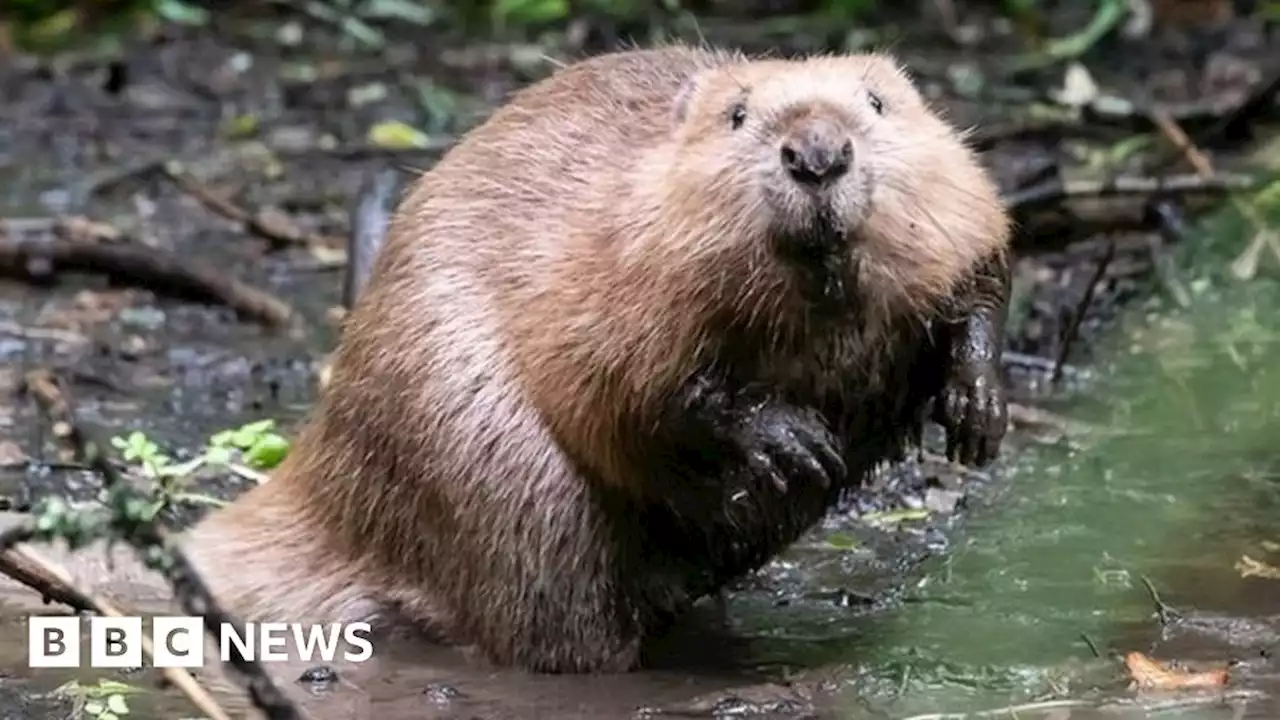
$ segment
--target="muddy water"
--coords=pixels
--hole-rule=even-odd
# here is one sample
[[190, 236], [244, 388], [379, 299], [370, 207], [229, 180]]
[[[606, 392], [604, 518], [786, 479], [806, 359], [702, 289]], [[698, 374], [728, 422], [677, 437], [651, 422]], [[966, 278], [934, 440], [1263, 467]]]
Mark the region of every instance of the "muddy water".
[[[1232, 685], [1240, 697], [1229, 707], [1200, 707], [1198, 717], [1231, 717], [1238, 709], [1263, 718], [1276, 714], [1277, 667], [1271, 657], [1280, 638], [1280, 580], [1240, 576], [1241, 556], [1280, 564], [1280, 479], [1276, 440], [1280, 422], [1280, 365], [1276, 361], [1280, 330], [1280, 290], [1274, 282], [1259, 282], [1207, 290], [1188, 313], [1134, 313], [1114, 335], [1106, 377], [1062, 411], [1092, 424], [1093, 431], [1073, 437], [1073, 447], [1022, 449], [1011, 485], [970, 514], [958, 544], [946, 558], [934, 560], [905, 605], [870, 620], [840, 654], [867, 667], [875, 691], [859, 700], [894, 715], [986, 709], [1047, 697], [1098, 698], [1102, 701], [1142, 702], [1123, 691], [1123, 677], [1110, 655], [1135, 651], [1196, 666], [1235, 662]], [[1182, 619], [1161, 625], [1147, 582]], [[1191, 697], [1146, 697], [1152, 706], [1191, 702]], [[1084, 636], [1105, 656], [1096, 659]], [[1018, 717], [1041, 716], [1024, 709]]]

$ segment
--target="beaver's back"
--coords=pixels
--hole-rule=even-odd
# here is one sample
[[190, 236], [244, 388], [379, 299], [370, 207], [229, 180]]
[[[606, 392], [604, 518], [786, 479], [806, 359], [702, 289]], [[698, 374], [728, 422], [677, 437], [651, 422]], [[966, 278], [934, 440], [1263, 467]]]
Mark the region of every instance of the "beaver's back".
[[[565, 466], [562, 449], [591, 466], [610, 461], [590, 454], [613, 429], [600, 430], [608, 418], [624, 415], [630, 402], [592, 400], [620, 395], [612, 370], [628, 363], [647, 368], [643, 356], [668, 357], [664, 346], [690, 335], [667, 331], [666, 324], [684, 314], [659, 312], [670, 296], [649, 291], [644, 273], [624, 279], [616, 269], [606, 213], [646, 154], [661, 147], [674, 130], [673, 100], [690, 75], [734, 57], [723, 52], [673, 47], [605, 55], [576, 64], [520, 91], [492, 117], [461, 140], [405, 197], [371, 273], [366, 290], [346, 320], [342, 342], [334, 354], [332, 386], [298, 445], [324, 459], [304, 470], [290, 464], [280, 472], [328, 496], [311, 507], [321, 516], [343, 516], [353, 544], [375, 524], [397, 525], [389, 534], [421, 533], [407, 510], [403, 525], [371, 520], [367, 508], [402, 490], [395, 506], [465, 507], [481, 494], [515, 492], [504, 462], [534, 475], [545, 465]], [[432, 532], [444, 537], [467, 531], [447, 516], [433, 518]], [[332, 468], [349, 463], [363, 476], [332, 488]], [[612, 328], [654, 338], [652, 351], [642, 352]], [[413, 456], [412, 471], [402, 465], [370, 473], [371, 463]], [[634, 292], [633, 301], [618, 304], [599, 298], [602, 292], [631, 297], [621, 286]]]
[[[370, 276], [367, 291], [347, 321], [346, 340], [335, 354], [334, 383], [382, 385], [345, 393], [349, 402], [417, 406], [421, 414], [457, 422], [456, 404], [467, 397], [453, 382], [465, 383], [459, 373], [489, 378], [490, 387], [521, 388], [551, 423], [573, 424], [584, 411], [599, 415], [586, 432], [555, 430], [568, 445], [591, 444], [614, 431], [604, 418], [624, 414], [624, 407], [599, 408], [619, 382], [643, 382], [657, 392], [667, 384], [643, 368], [660, 366], [685, 355], [670, 348], [691, 338], [684, 312], [659, 312], [672, 298], [642, 265], [624, 270], [618, 258], [628, 236], [627, 219], [617, 206], [630, 195], [644, 159], [668, 146], [675, 127], [674, 102], [684, 83], [697, 72], [737, 57], [721, 51], [673, 47], [604, 55], [573, 65], [514, 94], [509, 102], [457, 144], [406, 196]], [[412, 389], [418, 398], [382, 398], [391, 388]], [[620, 304], [603, 293], [632, 299]]]
[[397, 220], [402, 226], [391, 233], [381, 272], [395, 272], [414, 261], [449, 264], [461, 260], [469, 267], [488, 274], [525, 267], [514, 255], [534, 264], [557, 252], [557, 244], [570, 244], [600, 228], [598, 214], [627, 191], [628, 178], [645, 155], [661, 145], [674, 129], [673, 100], [686, 80], [696, 72], [731, 58], [727, 54], [684, 46], [601, 55], [561, 70], [548, 79], [520, 90], [485, 123], [468, 134], [420, 182], [403, 205], [412, 209]]

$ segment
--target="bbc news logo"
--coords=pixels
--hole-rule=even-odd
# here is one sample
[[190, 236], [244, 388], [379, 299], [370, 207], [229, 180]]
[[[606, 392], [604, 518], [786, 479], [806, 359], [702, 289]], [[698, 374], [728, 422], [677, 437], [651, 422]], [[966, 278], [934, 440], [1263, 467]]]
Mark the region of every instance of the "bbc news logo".
[[[230, 625], [220, 626], [218, 636], [219, 661], [230, 661], [233, 648], [249, 660], [261, 662], [289, 661], [291, 649], [301, 661], [332, 663], [339, 658], [351, 662], [363, 662], [371, 657], [373, 650], [368, 623], [355, 622], [346, 624], [245, 623], [243, 635]], [[135, 668], [143, 666], [143, 621], [141, 617], [112, 617], [90, 616], [88, 638], [89, 666], [96, 668]], [[28, 618], [29, 668], [74, 668], [82, 666], [82, 617], [34, 616]], [[158, 616], [152, 618], [153, 667], [199, 668], [205, 666], [205, 623], [200, 617]], [[353, 649], [338, 651], [344, 642]]]

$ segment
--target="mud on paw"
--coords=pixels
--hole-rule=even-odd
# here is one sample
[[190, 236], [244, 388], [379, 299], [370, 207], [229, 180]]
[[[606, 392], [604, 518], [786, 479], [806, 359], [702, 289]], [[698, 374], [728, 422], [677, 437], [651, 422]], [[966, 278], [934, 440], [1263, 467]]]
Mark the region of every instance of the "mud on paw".
[[984, 467], [998, 455], [1007, 427], [1007, 403], [1004, 389], [997, 370], [993, 367], [985, 364], [979, 366], [963, 363], [950, 371], [945, 385], [935, 402], [935, 418], [946, 431], [946, 455], [948, 459], [974, 467]]
[[731, 437], [740, 450], [748, 472], [755, 478], [769, 481], [778, 491], [786, 493], [794, 482], [814, 483], [825, 489], [844, 480], [847, 470], [834, 438], [818, 412], [784, 404], [766, 401], [743, 408], [732, 428]]

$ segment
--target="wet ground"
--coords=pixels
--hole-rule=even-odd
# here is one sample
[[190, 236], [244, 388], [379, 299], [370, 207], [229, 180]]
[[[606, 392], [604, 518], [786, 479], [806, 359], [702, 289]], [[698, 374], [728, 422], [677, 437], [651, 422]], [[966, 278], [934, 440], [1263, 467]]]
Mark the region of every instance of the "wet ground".
[[[967, 473], [930, 457], [895, 469], [782, 558], [729, 594], [724, 619], [709, 606], [672, 640], [659, 669], [616, 678], [536, 677], [482, 667], [449, 651], [425, 651], [414, 642], [381, 645], [377, 663], [339, 670], [338, 684], [293, 686], [318, 717], [615, 718], [642, 714], [683, 717], [911, 717], [943, 712], [1062, 718], [1192, 709], [1202, 717], [1276, 716], [1277, 669], [1270, 654], [1280, 634], [1280, 593], [1264, 568], [1280, 563], [1274, 435], [1280, 402], [1273, 361], [1280, 293], [1267, 278], [1232, 286], [1219, 272], [1247, 241], [1239, 223], [1225, 219], [1182, 241], [1174, 283], [1153, 272], [1146, 231], [1096, 235], [1097, 228], [1132, 227], [1142, 204], [1105, 208], [1083, 202], [1021, 217], [1020, 264], [1007, 374], [1019, 411], [1002, 461], [985, 473]], [[178, 253], [282, 298], [302, 316], [301, 332], [276, 332], [228, 310], [152, 294], [87, 272], [44, 286], [20, 278], [0, 283], [0, 498], [17, 510], [50, 493], [91, 500], [97, 480], [67, 463], [21, 381], [27, 370], [50, 367], [66, 379], [83, 420], [116, 435], [140, 429], [176, 458], [198, 450], [213, 432], [272, 417], [288, 435], [315, 397], [317, 372], [335, 334], [327, 311], [339, 301], [341, 277], [325, 239], [345, 233], [352, 200], [367, 171], [382, 167], [427, 168], [434, 150], [388, 152], [369, 142], [370, 127], [393, 118], [427, 129], [436, 146], [510, 89], [552, 67], [527, 46], [469, 44], [436, 35], [378, 56], [333, 50], [310, 29], [299, 48], [277, 21], [195, 30], [171, 29], [122, 51], [48, 63], [19, 58], [0, 72], [0, 211], [9, 237], [48, 238], [53, 217], [83, 215], [109, 225], [140, 245]], [[1115, 121], [1001, 136], [997, 129], [1035, 126], [1062, 71], [1018, 85], [991, 82], [979, 93], [957, 91], [987, 57], [908, 37], [894, 45], [959, 123], [978, 123], [991, 165], [1010, 193], [1052, 161], [1097, 178], [1135, 130]], [[1089, 67], [1098, 83], [1127, 98], [1149, 89], [1158, 100], [1235, 102], [1271, 73], [1280, 45], [1258, 22], [1242, 21], [1229, 32], [1230, 46], [1196, 68], [1193, 48], [1174, 35], [1112, 49]], [[87, 685], [107, 676], [149, 689], [129, 699], [134, 717], [181, 717], [195, 712], [174, 691], [154, 692], [150, 676], [28, 669], [24, 618], [39, 598], [6, 584], [0, 600], [0, 717], [65, 718], [72, 701], [48, 693], [73, 676]], [[1209, 667], [1233, 662], [1227, 691], [1136, 693], [1116, 655], [1135, 651]], [[282, 248], [210, 210], [160, 172], [175, 159], [207, 188], [250, 210], [282, 211], [313, 240]], [[1213, 157], [1223, 169], [1278, 164], [1264, 123], [1257, 137]], [[118, 572], [83, 570], [95, 586], [127, 599], [143, 593]], [[1118, 247], [1078, 327], [1074, 320], [1109, 237]], [[191, 490], [230, 498], [253, 481], [215, 476]], [[720, 27], [708, 20], [703, 32], [768, 45], [742, 23]], [[1047, 378], [1073, 329], [1064, 383], [1054, 388]], [[1182, 618], [1162, 623], [1144, 578]], [[990, 100], [1011, 88], [1041, 98], [1040, 113], [1027, 113], [1027, 98]], [[1180, 287], [1193, 301], [1186, 311], [1171, 307]]]

